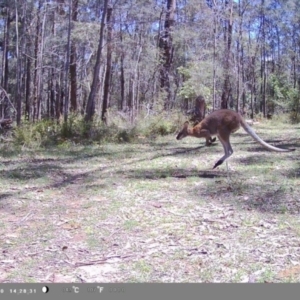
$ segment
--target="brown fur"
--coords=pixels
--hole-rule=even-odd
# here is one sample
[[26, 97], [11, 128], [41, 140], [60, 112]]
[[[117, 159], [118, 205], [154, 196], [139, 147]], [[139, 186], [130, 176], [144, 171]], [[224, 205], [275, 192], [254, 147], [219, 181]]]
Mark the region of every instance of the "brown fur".
[[242, 126], [247, 133], [256, 141], [269, 150], [279, 152], [288, 152], [296, 150], [294, 149], [283, 149], [275, 147], [269, 144], [262, 140], [244, 120], [240, 114], [232, 110], [226, 109], [222, 109], [215, 111], [203, 119], [200, 123], [193, 127], [189, 127], [189, 123], [185, 122], [182, 130], [178, 134], [176, 138], [178, 140], [185, 138], [187, 136], [192, 136], [198, 138], [205, 138], [207, 142], [213, 136], [217, 136], [223, 146], [224, 150], [224, 156], [218, 160], [213, 169], [220, 165], [229, 157], [233, 154], [233, 150], [230, 143], [230, 135], [238, 130]]

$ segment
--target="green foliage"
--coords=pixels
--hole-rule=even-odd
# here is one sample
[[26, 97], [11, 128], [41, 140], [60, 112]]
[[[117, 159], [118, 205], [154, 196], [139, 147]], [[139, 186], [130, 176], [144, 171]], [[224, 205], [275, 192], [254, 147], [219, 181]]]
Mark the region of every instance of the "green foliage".
[[292, 124], [295, 124], [300, 123], [300, 114], [299, 110], [297, 111], [292, 111], [290, 114], [290, 120]]
[[23, 122], [22, 126], [14, 128], [13, 133], [13, 140], [16, 145], [18, 145], [30, 148], [37, 148], [42, 146], [46, 146], [55, 142], [55, 132], [57, 127], [55, 123], [49, 120], [43, 120], [35, 123]]
[[271, 74], [269, 78], [269, 82], [270, 88], [272, 92], [272, 98], [268, 101], [271, 102], [275, 106], [286, 109], [291, 108], [292, 108], [295, 97], [298, 93], [296, 89], [292, 87], [290, 83], [284, 78], [280, 77], [275, 74]]
[[136, 130], [139, 134], [144, 136], [148, 138], [154, 138], [158, 136], [164, 136], [169, 134], [173, 134], [183, 122], [183, 117], [182, 113], [178, 111], [174, 111], [169, 113], [163, 112], [155, 116], [143, 117], [137, 121], [135, 126]]
[[87, 123], [81, 115], [70, 115], [67, 122], [62, 121], [58, 122], [54, 120], [42, 120], [35, 123], [23, 122], [21, 126], [14, 128], [13, 133], [13, 140], [14, 144], [20, 146], [28, 148], [36, 148], [57, 145], [60, 147], [67, 148], [74, 143], [78, 144], [97, 143], [128, 143], [135, 142], [139, 137], [150, 138], [172, 134], [177, 130], [179, 123], [182, 123], [181, 118], [184, 116], [179, 112], [172, 113], [163, 113], [156, 115], [146, 116], [142, 114], [132, 125], [128, 119], [118, 116], [115, 113], [109, 125], [105, 125], [100, 119], [95, 118], [93, 122]]
[[60, 129], [60, 137], [63, 139], [72, 139], [77, 138], [88, 137], [91, 124], [86, 122], [82, 116], [78, 116], [77, 114], [70, 114], [68, 118], [67, 122], [62, 122]]
[[159, 135], [164, 136], [169, 134], [174, 133], [177, 127], [171, 120], [160, 120], [159, 122], [153, 121], [149, 124], [149, 126], [146, 131], [146, 136], [157, 136]]
[[211, 85], [211, 75], [208, 71], [204, 72], [202, 71], [211, 69], [211, 64], [203, 62], [199, 63], [194, 63], [189, 66], [185, 67], [181, 67], [177, 68], [178, 73], [182, 75], [184, 79], [182, 86], [178, 94], [184, 98], [188, 98], [190, 99], [195, 97], [198, 95], [202, 95], [205, 99], [209, 99], [211, 95], [211, 90], [207, 87]]
[[290, 120], [293, 124], [298, 123], [300, 123], [300, 100], [299, 91], [298, 91], [295, 89], [294, 88], [291, 92], [291, 108], [292, 110], [290, 114]]
[[286, 78], [282, 75], [280, 76], [275, 74], [271, 74], [269, 78], [269, 84], [273, 95], [271, 99], [269, 99], [268, 103], [268, 107], [271, 108], [271, 111], [277, 111], [281, 114], [289, 109], [290, 111], [289, 121], [293, 123], [300, 123], [300, 100], [299, 93], [298, 89], [293, 87]]
[[278, 126], [278, 124], [289, 124], [290, 122], [290, 115], [286, 113], [281, 113], [279, 114], [274, 114], [270, 120], [266, 120], [264, 121], [270, 123], [268, 124], [273, 124], [273, 126]]
[[94, 141], [103, 142], [121, 143], [128, 142], [133, 142], [135, 139], [135, 128], [133, 128], [129, 126], [126, 128], [121, 128], [114, 124], [106, 125], [102, 123], [97, 127], [92, 128], [93, 133], [93, 137], [92, 135]]

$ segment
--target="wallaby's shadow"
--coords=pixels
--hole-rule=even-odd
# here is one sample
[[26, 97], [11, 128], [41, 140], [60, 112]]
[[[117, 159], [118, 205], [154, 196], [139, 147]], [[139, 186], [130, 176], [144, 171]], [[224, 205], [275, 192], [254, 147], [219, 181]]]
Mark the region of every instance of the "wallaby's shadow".
[[2, 200], [10, 197], [14, 194], [10, 193], [3, 193], [1, 194], [0, 195], [0, 200]]
[[207, 179], [220, 178], [225, 176], [225, 173], [218, 171], [200, 171], [199, 176], [201, 178]]
[[[226, 170], [225, 172], [218, 170], [206, 170], [200, 171], [195, 169], [176, 168], [158, 169], [135, 169], [127, 170], [125, 177], [129, 179], [137, 179], [158, 180], [162, 179], [171, 178], [184, 179], [194, 177], [199, 177], [205, 179], [209, 179], [218, 178], [226, 176]], [[121, 172], [124, 177], [124, 173], [120, 171], [115, 172], [120, 174]]]
[[215, 143], [208, 146], [205, 145], [205, 142], [203, 145], [191, 148], [185, 147], [176, 147], [171, 149], [170, 148], [171, 152], [166, 154], [162, 154], [160, 153], [155, 155], [151, 158], [148, 160], [152, 160], [163, 157], [167, 157], [171, 156], [171, 157], [175, 156], [182, 155], [189, 153], [192, 153], [193, 151], [197, 151], [203, 148], [209, 148], [217, 146]]

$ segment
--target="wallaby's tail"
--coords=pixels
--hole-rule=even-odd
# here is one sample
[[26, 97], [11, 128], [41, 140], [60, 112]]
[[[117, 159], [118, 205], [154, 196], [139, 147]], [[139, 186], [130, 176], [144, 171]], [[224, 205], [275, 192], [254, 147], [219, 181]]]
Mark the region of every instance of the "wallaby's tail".
[[272, 151], [281, 152], [288, 152], [295, 151], [295, 149], [283, 149], [275, 147], [267, 143], [260, 138], [250, 126], [246, 123], [242, 117], [241, 118], [241, 125], [244, 129], [253, 139], [266, 148]]

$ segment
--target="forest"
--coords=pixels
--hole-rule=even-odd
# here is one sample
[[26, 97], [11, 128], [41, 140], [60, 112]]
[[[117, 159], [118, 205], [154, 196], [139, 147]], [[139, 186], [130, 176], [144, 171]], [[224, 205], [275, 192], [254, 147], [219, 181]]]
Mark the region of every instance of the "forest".
[[298, 122], [300, 110], [299, 99], [300, 77], [300, 3], [296, 0], [166, 0], [114, 0], [95, 1], [75, 0], [39, 1], [16, 1], [1, 1], [0, 30], [1, 72], [0, 111], [3, 127], [12, 120], [16, 125], [37, 123], [46, 119], [47, 124], [67, 124], [68, 120], [80, 119], [83, 127], [97, 120], [104, 126], [117, 117], [130, 126], [147, 117], [162, 115], [166, 119], [175, 111], [185, 113], [193, 108], [195, 98], [200, 95], [204, 97], [209, 111], [221, 108], [233, 109], [253, 118], [257, 115], [268, 118], [275, 114], [288, 113], [291, 122]]
[[[0, 283], [58, 283], [205, 282], [300, 282], [300, 166], [299, 161], [300, 125], [300, 0], [4, 0], [0, 0], [0, 268]], [[200, 122], [206, 112], [206, 119], [194, 130], [188, 124]]]

